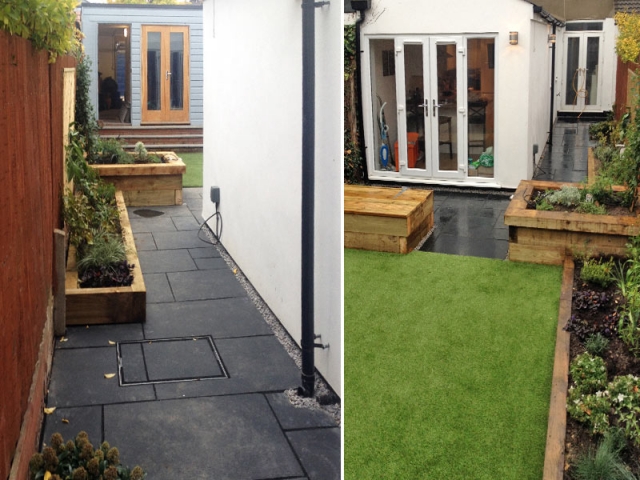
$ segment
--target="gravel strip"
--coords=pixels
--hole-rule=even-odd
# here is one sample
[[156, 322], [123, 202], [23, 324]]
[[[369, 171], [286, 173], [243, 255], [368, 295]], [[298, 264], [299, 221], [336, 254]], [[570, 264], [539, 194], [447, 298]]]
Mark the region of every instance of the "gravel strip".
[[[235, 271], [235, 275], [266, 322], [271, 328], [277, 338], [294, 361], [300, 370], [302, 366], [301, 350], [262, 298], [237, 265], [221, 243], [216, 239], [208, 225], [204, 224], [201, 228], [205, 233], [211, 244], [215, 246], [231, 271]], [[339, 399], [333, 392], [322, 376], [316, 371], [314, 398], [301, 397], [294, 388], [284, 392], [291, 404], [298, 408], [307, 408], [325, 411], [334, 419], [337, 425], [341, 425], [341, 407]]]

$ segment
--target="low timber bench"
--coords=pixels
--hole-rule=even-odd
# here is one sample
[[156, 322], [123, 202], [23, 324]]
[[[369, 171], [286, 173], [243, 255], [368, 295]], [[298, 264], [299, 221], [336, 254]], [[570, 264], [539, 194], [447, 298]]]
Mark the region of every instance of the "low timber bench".
[[405, 254], [412, 251], [433, 227], [433, 192], [429, 190], [400, 188], [373, 187], [349, 185], [344, 185], [344, 247]]

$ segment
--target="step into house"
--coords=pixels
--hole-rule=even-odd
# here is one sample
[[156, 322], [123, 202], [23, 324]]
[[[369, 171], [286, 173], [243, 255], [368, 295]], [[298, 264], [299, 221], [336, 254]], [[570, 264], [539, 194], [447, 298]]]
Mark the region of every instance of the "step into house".
[[104, 124], [99, 131], [102, 138], [114, 138], [123, 141], [125, 149], [133, 149], [137, 142], [143, 142], [148, 150], [184, 151], [197, 151], [201, 152], [203, 148], [203, 128], [194, 126], [182, 126], [178, 125], [166, 126], [157, 125], [153, 126], [139, 126], [133, 127], [129, 125], [109, 124]]

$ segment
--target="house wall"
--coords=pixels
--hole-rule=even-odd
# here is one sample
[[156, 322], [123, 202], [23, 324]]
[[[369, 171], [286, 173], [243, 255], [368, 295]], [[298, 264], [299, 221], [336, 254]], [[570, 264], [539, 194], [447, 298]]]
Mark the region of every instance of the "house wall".
[[90, 92], [96, 114], [98, 110], [98, 87], [97, 83], [98, 59], [98, 24], [129, 24], [131, 28], [130, 39], [131, 61], [131, 122], [133, 126], [139, 126], [141, 122], [142, 102], [141, 77], [141, 39], [142, 25], [189, 25], [190, 63], [190, 124], [198, 126], [203, 125], [203, 77], [202, 44], [202, 6], [115, 5], [93, 4], [83, 3], [82, 8], [82, 29], [85, 36], [83, 41], [86, 53], [92, 61], [92, 81]]
[[528, 94], [530, 106], [528, 124], [528, 130], [530, 150], [526, 178], [531, 178], [533, 174], [533, 167], [534, 155], [533, 151], [534, 145], [538, 145], [538, 151], [535, 155], [536, 165], [544, 149], [549, 135], [550, 104], [551, 72], [551, 50], [548, 44], [548, 35], [552, 32], [551, 28], [547, 23], [536, 20], [531, 20], [531, 36], [530, 73]]
[[[475, 34], [496, 34], [495, 56], [496, 103], [495, 122], [496, 127], [495, 150], [496, 165], [494, 179], [473, 180], [481, 185], [515, 188], [521, 179], [530, 177], [532, 166], [530, 137], [528, 121], [533, 117], [537, 118], [541, 115], [530, 113], [533, 104], [546, 104], [550, 103], [548, 90], [550, 74], [544, 82], [547, 90], [543, 98], [532, 98], [528, 93], [530, 89], [533, 47], [541, 39], [533, 37], [536, 31], [531, 22], [534, 17], [532, 4], [519, 0], [491, 0], [480, 2], [471, 0], [454, 2], [425, 2], [421, 0], [407, 0], [401, 3], [394, 0], [373, 0], [372, 6], [362, 27], [363, 63], [363, 102], [365, 106], [364, 125], [366, 145], [373, 145], [373, 131], [372, 118], [365, 113], [371, 102], [371, 88], [369, 75], [368, 38], [387, 35]], [[509, 46], [509, 31], [519, 31], [519, 45]], [[535, 134], [534, 138], [542, 138], [548, 129], [536, 126], [540, 131]], [[368, 158], [370, 173], [373, 166], [372, 158]], [[407, 177], [397, 178], [407, 182]], [[548, 47], [544, 54], [550, 55]], [[423, 181], [417, 178], [408, 181]]]
[[[301, 229], [302, 44], [301, 3], [287, 0], [244, 0], [205, 0], [203, 15], [205, 20], [204, 39], [205, 76], [204, 197], [203, 217], [208, 217], [213, 211], [213, 205], [207, 201], [210, 186], [215, 185], [221, 188], [220, 210], [224, 219], [222, 243], [295, 341], [300, 343], [301, 303], [300, 299]], [[342, 35], [342, 6], [333, 3], [316, 10], [316, 111], [315, 330], [331, 348], [315, 352], [317, 368], [339, 394], [341, 390], [341, 335], [342, 291], [341, 287], [342, 217]]]

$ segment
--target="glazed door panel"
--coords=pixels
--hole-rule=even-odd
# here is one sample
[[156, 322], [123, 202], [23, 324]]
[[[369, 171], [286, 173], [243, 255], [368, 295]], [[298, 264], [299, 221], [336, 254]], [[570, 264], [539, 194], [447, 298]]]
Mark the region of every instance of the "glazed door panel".
[[142, 91], [142, 123], [189, 123], [189, 27], [183, 26], [142, 26], [142, 34], [141, 85]]

